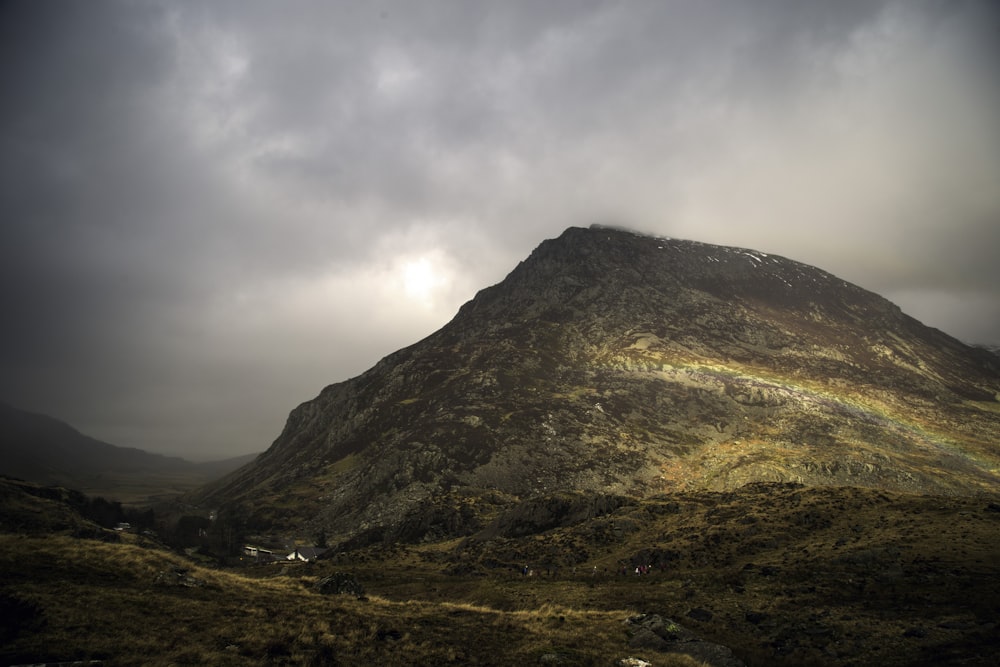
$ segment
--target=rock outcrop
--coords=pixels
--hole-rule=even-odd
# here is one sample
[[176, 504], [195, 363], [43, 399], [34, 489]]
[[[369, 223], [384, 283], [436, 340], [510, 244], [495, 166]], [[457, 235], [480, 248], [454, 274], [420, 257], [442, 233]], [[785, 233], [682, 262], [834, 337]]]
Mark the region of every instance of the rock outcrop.
[[678, 653], [692, 657], [704, 664], [713, 667], [744, 667], [744, 663], [733, 655], [732, 650], [723, 645], [703, 640], [693, 632], [669, 619], [665, 619], [655, 614], [645, 614], [627, 619], [630, 634], [629, 647], [635, 649], [643, 649], [666, 653]]

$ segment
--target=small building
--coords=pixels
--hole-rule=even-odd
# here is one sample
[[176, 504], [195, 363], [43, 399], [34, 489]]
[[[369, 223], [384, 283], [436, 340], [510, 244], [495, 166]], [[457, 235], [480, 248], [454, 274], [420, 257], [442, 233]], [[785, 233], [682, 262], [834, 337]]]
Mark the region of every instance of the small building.
[[302, 546], [300, 547], [296, 547], [295, 550], [287, 555], [285, 559], [292, 561], [296, 561], [311, 562], [317, 559], [326, 549], [314, 546]]
[[243, 552], [244, 556], [251, 558], [258, 562], [270, 562], [276, 560], [273, 551], [271, 550], [248, 544], [244, 545]]

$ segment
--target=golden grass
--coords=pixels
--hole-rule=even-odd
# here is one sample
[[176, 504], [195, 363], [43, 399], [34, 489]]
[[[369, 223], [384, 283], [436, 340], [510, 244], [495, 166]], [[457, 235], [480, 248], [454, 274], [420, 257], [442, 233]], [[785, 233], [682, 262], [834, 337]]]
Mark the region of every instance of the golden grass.
[[[42, 611], [43, 626], [14, 638], [0, 652], [0, 661], [60, 661], [97, 659], [109, 664], [400, 664], [507, 664], [507, 660], [532, 662], [554, 647], [571, 646], [577, 664], [599, 664], [624, 651], [623, 613], [577, 612], [551, 605], [510, 614], [470, 603], [414, 601], [396, 602], [374, 595], [365, 600], [315, 594], [310, 588], [316, 576], [276, 576], [252, 579], [239, 573], [200, 568], [175, 555], [136, 544], [108, 544], [63, 536], [37, 537], [0, 535], [0, 570], [6, 574], [0, 591]], [[160, 580], [176, 580], [181, 569], [195, 586], [163, 585]]]
[[997, 401], [985, 402], [987, 401], [977, 401], [967, 400], [962, 404], [979, 410], [999, 414], [1000, 414], [1000, 397], [998, 397]]
[[[462, 600], [474, 608], [501, 611], [493, 621], [502, 625], [530, 618], [542, 626], [562, 616], [567, 624], [590, 625], [584, 612], [610, 613], [620, 618], [642, 612], [658, 613], [694, 629], [705, 638], [730, 646], [748, 665], [927, 664], [946, 664], [964, 654], [968, 664], [991, 665], [992, 625], [1000, 607], [1000, 500], [995, 496], [956, 498], [912, 495], [857, 488], [801, 488], [776, 486], [754, 493], [687, 493], [645, 502], [618, 512], [609, 523], [635, 527], [618, 534], [602, 533], [591, 523], [457, 551], [454, 559], [467, 565], [500, 549], [513, 561], [538, 564], [563, 557], [558, 576], [521, 577], [508, 567], [482, 566], [482, 576], [450, 577], [442, 574], [438, 557], [422, 563], [425, 547], [415, 547], [381, 562], [376, 551], [357, 558], [352, 567], [372, 591], [390, 600], [420, 600], [453, 604]], [[614, 575], [623, 565], [666, 553], [666, 567], [644, 577]], [[712, 612], [710, 621], [693, 621], [686, 614], [697, 607]], [[582, 548], [586, 557], [574, 571], [571, 559], [579, 556]]]

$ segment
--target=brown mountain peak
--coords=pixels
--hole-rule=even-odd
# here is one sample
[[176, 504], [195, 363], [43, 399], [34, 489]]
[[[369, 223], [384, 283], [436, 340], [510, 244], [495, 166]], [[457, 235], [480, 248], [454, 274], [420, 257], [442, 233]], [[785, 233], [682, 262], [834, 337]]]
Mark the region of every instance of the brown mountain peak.
[[274, 445], [252, 464], [200, 493], [202, 503], [219, 504], [261, 529], [321, 528], [337, 538], [404, 539], [469, 533], [518, 499], [566, 491], [642, 496], [683, 489], [729, 489], [760, 481], [881, 488], [920, 492], [965, 493], [997, 488], [1000, 374], [995, 357], [921, 324], [881, 297], [807, 265], [752, 250], [645, 236], [612, 227], [573, 228], [542, 244], [501, 283], [483, 290], [437, 333], [391, 355], [360, 376], [325, 388], [318, 397], [295, 408]]

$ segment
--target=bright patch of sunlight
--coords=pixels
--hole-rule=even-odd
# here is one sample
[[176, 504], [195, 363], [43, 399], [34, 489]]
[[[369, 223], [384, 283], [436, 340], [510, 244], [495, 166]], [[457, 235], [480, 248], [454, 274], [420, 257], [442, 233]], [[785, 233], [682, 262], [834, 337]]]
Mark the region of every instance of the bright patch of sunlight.
[[421, 257], [404, 262], [401, 270], [404, 292], [411, 298], [427, 302], [432, 301], [435, 291], [447, 284], [444, 276], [436, 270], [434, 262], [429, 257]]

